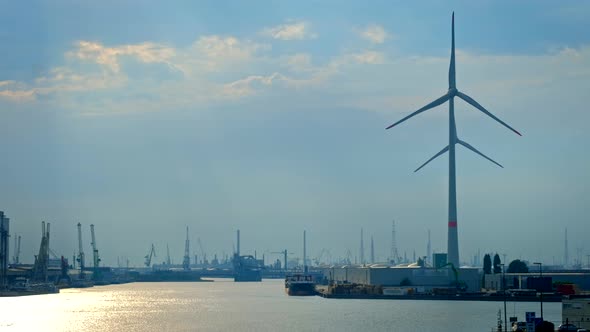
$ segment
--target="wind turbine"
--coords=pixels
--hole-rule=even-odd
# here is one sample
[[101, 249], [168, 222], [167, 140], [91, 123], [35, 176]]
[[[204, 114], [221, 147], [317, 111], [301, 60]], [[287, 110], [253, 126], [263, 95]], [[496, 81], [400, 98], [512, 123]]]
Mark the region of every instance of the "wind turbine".
[[391, 125], [385, 129], [389, 129], [399, 124], [416, 115], [449, 101], [449, 144], [414, 171], [415, 173], [433, 160], [446, 152], [449, 152], [449, 194], [448, 217], [448, 262], [453, 264], [455, 267], [459, 267], [459, 257], [457, 227], [456, 188], [455, 153], [455, 146], [457, 143], [463, 146], [502, 168], [503, 166], [482, 153], [472, 146], [464, 141], [460, 140], [457, 135], [454, 113], [454, 98], [458, 97], [520, 136], [523, 136], [517, 131], [488, 111], [471, 97], [457, 90], [456, 86], [455, 63], [454, 11], [452, 17], [452, 40], [451, 55], [449, 71], [449, 87], [447, 93], [423, 107]]

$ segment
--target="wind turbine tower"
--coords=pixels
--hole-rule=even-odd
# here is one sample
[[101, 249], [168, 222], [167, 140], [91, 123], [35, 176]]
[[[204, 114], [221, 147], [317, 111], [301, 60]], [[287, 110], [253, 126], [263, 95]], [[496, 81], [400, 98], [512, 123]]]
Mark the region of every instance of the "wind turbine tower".
[[449, 152], [449, 167], [448, 222], [448, 261], [458, 268], [460, 261], [459, 256], [457, 222], [456, 185], [455, 152], [455, 145], [459, 144], [502, 168], [504, 167], [488, 157], [469, 144], [459, 139], [457, 135], [454, 112], [454, 98], [458, 97], [520, 136], [523, 136], [517, 131], [488, 111], [471, 97], [459, 91], [456, 86], [455, 63], [454, 11], [452, 17], [452, 38], [450, 63], [448, 79], [449, 85], [448, 91], [442, 96], [386, 128], [389, 129], [416, 115], [440, 105], [447, 101], [449, 102], [449, 144], [414, 171], [415, 173], [431, 161], [446, 152]]

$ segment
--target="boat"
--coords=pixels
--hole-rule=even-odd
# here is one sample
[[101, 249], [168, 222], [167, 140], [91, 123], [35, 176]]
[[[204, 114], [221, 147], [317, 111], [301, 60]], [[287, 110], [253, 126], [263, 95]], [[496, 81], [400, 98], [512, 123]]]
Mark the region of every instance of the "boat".
[[315, 283], [312, 276], [308, 274], [295, 274], [291, 275], [287, 275], [285, 279], [285, 289], [286, 293], [290, 296], [312, 296], [317, 294], [315, 287]]
[[262, 272], [263, 266], [261, 261], [250, 255], [241, 255], [235, 254], [233, 259], [234, 271], [234, 282], [260, 282], [262, 279]]
[[5, 290], [0, 290], [0, 297], [7, 296], [18, 296], [33, 295], [50, 294], [59, 293], [59, 290], [53, 283], [47, 282], [30, 283], [27, 279], [19, 277]]
[[237, 250], [234, 254], [232, 261], [234, 277], [234, 282], [258, 282], [262, 281], [262, 270], [264, 269], [264, 265], [263, 260], [260, 260], [255, 257], [251, 255], [240, 255], [240, 232], [241, 231], [237, 230]]

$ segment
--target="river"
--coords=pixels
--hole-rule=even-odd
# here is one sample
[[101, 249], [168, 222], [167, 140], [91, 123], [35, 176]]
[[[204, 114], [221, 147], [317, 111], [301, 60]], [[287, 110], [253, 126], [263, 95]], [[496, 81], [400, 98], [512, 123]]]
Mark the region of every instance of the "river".
[[[59, 294], [6, 298], [0, 298], [0, 331], [364, 331], [491, 331], [497, 320], [498, 310], [504, 308], [501, 302], [382, 300], [344, 300], [315, 297], [290, 297], [285, 294], [282, 280], [265, 280], [260, 283], [235, 283], [227, 279], [218, 279], [214, 282], [192, 283], [134, 283], [119, 285], [99, 286], [86, 289], [65, 289]], [[526, 311], [539, 311], [539, 303], [512, 303], [507, 304], [509, 317], [515, 312], [521, 321]], [[544, 312], [546, 319], [556, 322], [561, 319], [561, 303], [544, 303]]]

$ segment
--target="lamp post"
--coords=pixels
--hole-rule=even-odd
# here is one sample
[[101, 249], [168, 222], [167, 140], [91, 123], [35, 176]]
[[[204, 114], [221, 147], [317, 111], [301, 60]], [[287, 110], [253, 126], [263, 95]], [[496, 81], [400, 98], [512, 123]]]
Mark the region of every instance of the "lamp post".
[[[540, 299], [541, 315], [541, 319], [543, 319], [543, 289], [541, 289], [540, 295]], [[539, 265], [540, 278], [541, 278], [540, 282], [542, 282], [542, 263], [540, 262], [535, 262], [532, 264]]]
[[508, 323], [507, 320], [506, 301], [506, 295], [505, 276], [505, 265], [506, 264], [502, 263], [500, 265], [502, 268], [502, 287], [503, 291], [504, 309], [504, 332], [507, 332], [507, 327]]

